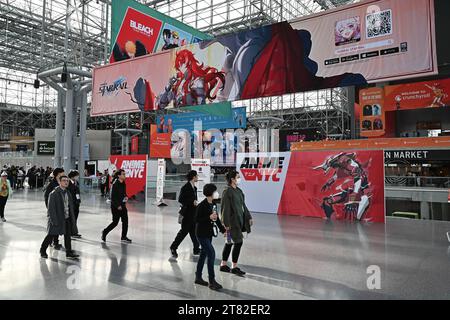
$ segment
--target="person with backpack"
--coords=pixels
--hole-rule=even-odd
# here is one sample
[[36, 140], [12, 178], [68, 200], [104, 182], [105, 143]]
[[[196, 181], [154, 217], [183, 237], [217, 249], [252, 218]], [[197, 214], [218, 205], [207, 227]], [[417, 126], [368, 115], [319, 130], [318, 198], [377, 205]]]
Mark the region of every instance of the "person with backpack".
[[[44, 187], [44, 199], [47, 210], [48, 208], [48, 202], [49, 196], [52, 191], [59, 186], [59, 180], [61, 176], [65, 175], [64, 169], [62, 168], [55, 168], [49, 178], [45, 186]], [[53, 239], [53, 243], [54, 249], [58, 250], [62, 249], [62, 245], [59, 244], [59, 235], [55, 234]]]

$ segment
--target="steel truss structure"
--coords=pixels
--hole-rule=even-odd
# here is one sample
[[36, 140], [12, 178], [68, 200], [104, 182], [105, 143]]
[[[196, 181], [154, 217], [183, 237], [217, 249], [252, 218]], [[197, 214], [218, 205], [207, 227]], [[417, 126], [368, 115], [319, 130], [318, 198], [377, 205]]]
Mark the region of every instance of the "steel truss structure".
[[[33, 85], [37, 72], [59, 66], [65, 61], [71, 66], [88, 71], [92, 70], [93, 66], [105, 63], [109, 55], [111, 12], [111, 0], [0, 0], [0, 139], [4, 140], [15, 134], [31, 134], [30, 128], [39, 127], [54, 128], [57, 99], [57, 92], [41, 82], [38, 90]], [[355, 0], [165, 0], [140, 0], [138, 1], [196, 28], [214, 35], [228, 33], [295, 18], [357, 1]], [[249, 117], [268, 116], [276, 116], [285, 119], [282, 128], [316, 128], [326, 136], [332, 135], [343, 136], [349, 127], [349, 107], [345, 88], [237, 102], [236, 106], [246, 105]], [[156, 114], [132, 114], [92, 118], [88, 118], [88, 129], [112, 129], [125, 127], [128, 120], [130, 126], [137, 126], [154, 121]]]

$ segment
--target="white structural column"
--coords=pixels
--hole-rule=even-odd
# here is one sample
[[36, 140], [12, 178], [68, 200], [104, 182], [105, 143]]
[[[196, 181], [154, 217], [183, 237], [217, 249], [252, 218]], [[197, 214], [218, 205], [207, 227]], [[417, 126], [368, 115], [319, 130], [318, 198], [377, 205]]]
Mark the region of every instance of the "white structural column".
[[73, 88], [68, 88], [66, 92], [66, 106], [65, 121], [64, 140], [63, 163], [64, 170], [67, 172], [74, 167], [73, 164], [72, 150], [73, 138], [74, 113], [74, 93]]
[[84, 159], [86, 158], [85, 151], [84, 145], [86, 144], [86, 139], [87, 117], [87, 93], [85, 89], [80, 92], [81, 96], [80, 121], [80, 149], [78, 165], [79, 170], [80, 174], [80, 177], [84, 177], [84, 173], [85, 163]]
[[58, 92], [57, 110], [56, 117], [55, 143], [54, 164], [54, 168], [62, 166], [62, 160], [61, 158], [62, 154], [61, 145], [62, 147], [63, 124], [65, 97], [64, 91], [60, 90]]

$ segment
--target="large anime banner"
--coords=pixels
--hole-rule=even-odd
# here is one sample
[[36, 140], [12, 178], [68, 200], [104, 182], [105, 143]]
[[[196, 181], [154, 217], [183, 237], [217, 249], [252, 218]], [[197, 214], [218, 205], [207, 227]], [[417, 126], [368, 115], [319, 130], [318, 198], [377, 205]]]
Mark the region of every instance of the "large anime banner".
[[278, 210], [278, 214], [307, 216], [328, 219], [385, 223], [384, 172], [383, 150], [356, 150], [354, 151], [344, 151], [292, 152], [289, 169]]
[[118, 113], [153, 110], [210, 104], [219, 102], [240, 100], [281, 95], [291, 93], [321, 89], [365, 84], [366, 80], [361, 74], [344, 72], [330, 77], [323, 77], [317, 74], [318, 64], [309, 57], [313, 44], [309, 32], [295, 29], [287, 22], [262, 27], [235, 34], [231, 34], [155, 54], [96, 68], [93, 77], [93, 94], [91, 116]]
[[109, 165], [108, 171], [111, 176], [113, 175], [113, 172], [119, 169], [124, 169], [126, 174], [126, 190], [128, 198], [137, 197], [145, 201], [145, 191], [147, 179], [147, 155], [143, 155], [121, 156], [111, 155], [109, 159], [110, 164]]

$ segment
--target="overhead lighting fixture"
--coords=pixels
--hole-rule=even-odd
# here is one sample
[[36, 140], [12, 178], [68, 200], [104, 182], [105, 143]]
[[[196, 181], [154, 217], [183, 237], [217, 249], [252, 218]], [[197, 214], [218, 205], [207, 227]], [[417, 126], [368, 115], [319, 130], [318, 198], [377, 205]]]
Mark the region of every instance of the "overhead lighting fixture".
[[34, 87], [35, 89], [39, 89], [40, 85], [40, 82], [36, 73], [36, 79], [34, 81]]

